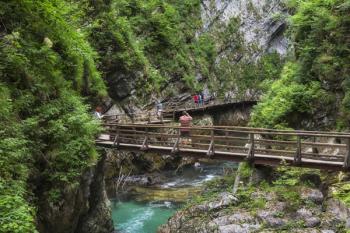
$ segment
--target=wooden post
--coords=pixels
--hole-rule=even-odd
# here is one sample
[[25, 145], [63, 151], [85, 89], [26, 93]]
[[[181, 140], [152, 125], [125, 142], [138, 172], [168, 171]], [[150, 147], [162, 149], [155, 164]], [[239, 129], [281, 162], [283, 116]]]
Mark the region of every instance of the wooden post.
[[294, 164], [299, 165], [301, 165], [301, 139], [299, 135], [297, 137], [297, 148], [296, 153], [294, 159]]
[[148, 124], [152, 123], [151, 122], [151, 114], [152, 113], [148, 112]]
[[175, 107], [173, 111], [173, 121], [177, 120], [175, 118], [176, 116], [177, 104], [176, 102]]
[[148, 127], [146, 127], [145, 132], [145, 137], [142, 145], [141, 150], [146, 151], [144, 150], [148, 150], [148, 138], [149, 136], [148, 131]]
[[254, 137], [254, 133], [250, 133], [249, 136], [249, 149], [247, 157], [248, 162], [251, 163], [254, 161], [255, 145]]
[[207, 150], [207, 154], [210, 158], [211, 157], [215, 154], [214, 145], [214, 128], [212, 128], [211, 131], [211, 140], [208, 151]]
[[120, 131], [119, 126], [115, 126], [117, 127], [117, 134], [113, 142], [113, 147], [114, 147], [118, 148], [119, 146]]
[[[318, 151], [318, 148], [316, 147], [312, 147], [312, 153], [316, 154], [320, 153]], [[316, 142], [316, 138], [314, 135], [313, 140], [314, 144]]]
[[178, 136], [172, 149], [171, 153], [172, 153], [174, 154], [179, 152], [179, 145], [181, 138], [180, 128], [179, 130], [178, 128]]
[[163, 122], [163, 113], [164, 112], [160, 111], [160, 120], [162, 124]]
[[350, 138], [346, 138], [346, 153], [344, 157], [345, 157], [344, 160], [344, 168], [348, 170], [350, 167]]
[[115, 121], [117, 124], [120, 120], [119, 121], [119, 117], [120, 116], [116, 115]]

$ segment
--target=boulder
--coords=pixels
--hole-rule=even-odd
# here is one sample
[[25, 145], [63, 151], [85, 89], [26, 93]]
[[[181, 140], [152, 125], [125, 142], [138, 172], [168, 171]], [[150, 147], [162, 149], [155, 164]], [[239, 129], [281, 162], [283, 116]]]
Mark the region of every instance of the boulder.
[[312, 201], [313, 202], [317, 204], [321, 204], [323, 202], [324, 198], [324, 197], [321, 191], [317, 189], [307, 188], [303, 188], [301, 191], [301, 199], [306, 200]]
[[229, 224], [231, 225], [219, 226], [218, 228], [220, 233], [246, 233], [253, 232], [259, 229], [260, 227], [260, 225], [256, 224], [257, 225], [243, 224], [242, 225], [236, 224]]
[[319, 225], [320, 225], [321, 221], [320, 218], [316, 217], [309, 217], [311, 218], [306, 218], [305, 221], [305, 226], [308, 227], [315, 227]]
[[350, 229], [350, 209], [344, 204], [338, 200], [334, 199], [329, 199], [326, 204], [327, 207], [326, 208], [327, 212], [331, 213], [334, 217], [335, 219], [346, 222], [345, 223], [345, 227], [348, 229]]

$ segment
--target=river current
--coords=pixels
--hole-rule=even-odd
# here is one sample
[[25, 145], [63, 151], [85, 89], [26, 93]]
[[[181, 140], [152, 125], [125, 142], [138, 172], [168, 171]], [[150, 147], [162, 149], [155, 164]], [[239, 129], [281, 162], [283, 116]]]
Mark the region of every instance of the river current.
[[118, 199], [112, 199], [112, 215], [116, 231], [119, 233], [155, 233], [158, 227], [166, 222], [176, 211], [178, 209], [200, 191], [204, 182], [209, 181], [219, 176], [222, 176], [225, 168], [232, 168], [236, 166], [234, 163], [217, 163], [213, 164], [202, 164], [198, 167], [193, 166], [184, 168], [182, 171], [174, 175], [174, 171], [168, 171], [163, 173], [167, 178], [165, 182], [154, 187], [140, 188], [138, 193], [130, 193], [118, 196]]

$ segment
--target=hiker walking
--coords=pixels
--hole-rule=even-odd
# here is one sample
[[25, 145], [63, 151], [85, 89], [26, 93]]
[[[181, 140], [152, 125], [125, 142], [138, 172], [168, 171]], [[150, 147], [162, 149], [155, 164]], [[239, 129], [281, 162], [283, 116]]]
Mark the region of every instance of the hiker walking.
[[155, 103], [156, 105], [156, 114], [159, 120], [160, 118], [161, 120], [163, 109], [163, 105], [162, 103], [158, 98]]
[[185, 111], [183, 111], [182, 115], [179, 120], [180, 122], [181, 127], [180, 128], [180, 133], [181, 137], [185, 138], [184, 141], [184, 142], [186, 145], [189, 141], [190, 143], [190, 130], [192, 119], [192, 117]]
[[97, 106], [94, 113], [95, 118], [100, 119], [104, 118], [103, 117], [102, 112], [102, 108], [99, 106]]
[[197, 94], [196, 93], [193, 97], [194, 103], [197, 108], [199, 101], [198, 103], [199, 99]]

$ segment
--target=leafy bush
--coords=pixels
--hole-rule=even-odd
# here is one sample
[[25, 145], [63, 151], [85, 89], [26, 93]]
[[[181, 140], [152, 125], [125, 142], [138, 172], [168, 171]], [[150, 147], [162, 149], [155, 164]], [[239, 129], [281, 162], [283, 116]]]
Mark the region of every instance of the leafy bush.
[[[290, 1], [289, 5], [295, 13], [291, 18], [291, 26], [290, 30], [295, 46], [295, 59], [286, 64], [282, 72], [281, 78], [274, 82], [260, 104], [255, 108], [252, 121], [252, 125], [256, 126], [271, 127], [276, 127], [279, 125], [286, 127], [306, 127], [300, 124], [301, 120], [305, 118], [316, 124], [320, 124], [320, 120], [316, 114], [321, 112], [324, 116], [336, 118], [338, 122], [338, 128], [349, 127], [349, 93], [350, 67], [349, 63], [350, 53], [348, 38], [350, 34], [348, 29], [350, 8], [347, 0], [313, 0], [311, 1]], [[335, 127], [334, 122], [330, 121], [326, 127]]]
[[37, 204], [28, 200], [43, 201], [31, 197], [33, 190], [39, 190], [43, 192], [60, 191], [68, 184], [76, 184], [84, 170], [96, 162], [97, 156], [94, 144], [95, 135], [99, 132], [99, 124], [89, 113], [88, 107], [84, 104], [87, 100], [79, 96], [83, 95], [89, 97], [89, 101], [96, 101], [106, 93], [105, 86], [95, 63], [97, 56], [83, 34], [79, 33], [75, 20], [69, 21], [68, 15], [70, 11], [68, 2], [61, 0], [47, 1], [13, 1], [0, 4], [1, 31], [0, 44], [0, 155], [0, 232], [35, 232], [36, 209], [32, 207]]

